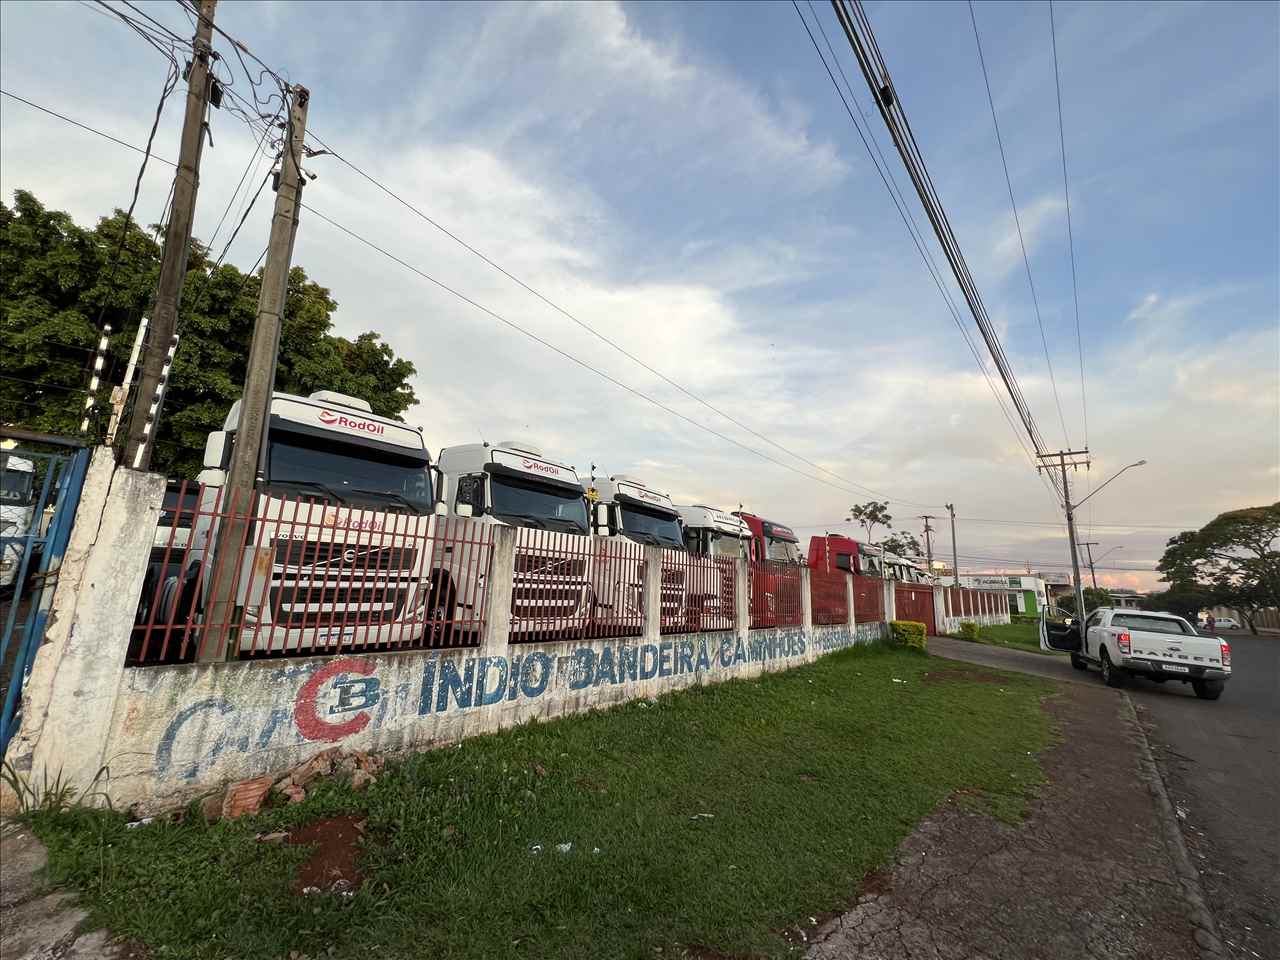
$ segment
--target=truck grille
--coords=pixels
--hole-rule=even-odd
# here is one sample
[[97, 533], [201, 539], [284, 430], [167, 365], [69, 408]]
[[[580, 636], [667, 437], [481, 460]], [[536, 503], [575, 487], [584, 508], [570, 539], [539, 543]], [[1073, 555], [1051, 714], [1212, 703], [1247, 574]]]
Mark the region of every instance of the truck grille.
[[535, 619], [574, 617], [579, 611], [582, 595], [581, 588], [552, 587], [538, 584], [515, 584], [512, 595], [512, 617], [518, 619]]
[[417, 557], [417, 548], [405, 546], [378, 546], [305, 540], [280, 540], [276, 547], [276, 562], [286, 566], [298, 567], [320, 565], [330, 565], [357, 571], [411, 570]]
[[586, 559], [582, 557], [569, 557], [521, 552], [517, 552], [514, 561], [514, 570], [516, 574], [556, 577], [582, 578], [586, 570]]
[[317, 626], [341, 623], [352, 625], [374, 625], [395, 621], [404, 608], [409, 591], [401, 584], [384, 584], [373, 586], [334, 586], [326, 587], [298, 584], [271, 588], [271, 621], [283, 626]]

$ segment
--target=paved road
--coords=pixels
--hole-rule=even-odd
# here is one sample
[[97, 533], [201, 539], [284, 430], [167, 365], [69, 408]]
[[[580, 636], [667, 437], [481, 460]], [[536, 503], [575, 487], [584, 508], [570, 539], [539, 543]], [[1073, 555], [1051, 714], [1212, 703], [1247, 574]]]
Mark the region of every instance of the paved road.
[[[1232, 647], [1233, 675], [1220, 701], [1197, 701], [1188, 685], [1134, 680], [1128, 687], [1160, 763], [1170, 796], [1186, 817], [1180, 822], [1192, 857], [1200, 864], [1205, 894], [1232, 956], [1249, 960], [1280, 958], [1280, 637], [1258, 637], [1235, 633], [1226, 636]], [[1065, 657], [1041, 655], [941, 638], [930, 638], [930, 653], [1074, 682], [1101, 683], [1096, 672], [1081, 673], [1070, 666]]]

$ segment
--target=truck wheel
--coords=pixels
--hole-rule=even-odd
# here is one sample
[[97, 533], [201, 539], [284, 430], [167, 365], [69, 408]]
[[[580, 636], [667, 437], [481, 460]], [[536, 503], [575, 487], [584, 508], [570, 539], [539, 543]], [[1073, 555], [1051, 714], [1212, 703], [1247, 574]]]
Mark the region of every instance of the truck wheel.
[[1115, 667], [1112, 663], [1104, 646], [1100, 651], [1102, 679], [1108, 687], [1119, 688], [1124, 686], [1125, 678], [1123, 672]]
[[1223, 691], [1225, 683], [1221, 680], [1192, 680], [1192, 687], [1197, 698], [1209, 700], [1217, 700]]
[[439, 579], [433, 585], [427, 609], [428, 621], [426, 635], [429, 647], [439, 647], [446, 646], [459, 629], [454, 622], [456, 614], [455, 594], [451, 584], [447, 579]]
[[1087, 671], [1088, 667], [1087, 663], [1080, 654], [1072, 653], [1070, 656], [1070, 661], [1073, 668], [1083, 671]]

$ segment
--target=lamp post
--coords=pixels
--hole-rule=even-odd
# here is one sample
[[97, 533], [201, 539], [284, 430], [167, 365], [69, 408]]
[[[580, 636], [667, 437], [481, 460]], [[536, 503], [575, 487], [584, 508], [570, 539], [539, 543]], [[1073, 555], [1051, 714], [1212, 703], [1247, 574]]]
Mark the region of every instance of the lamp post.
[[1082, 622], [1086, 615], [1083, 587], [1080, 574], [1074, 515], [1079, 508], [1127, 470], [1145, 465], [1147, 461], [1142, 459], [1121, 468], [1083, 499], [1073, 504], [1070, 499], [1070, 489], [1067, 482], [1065, 462], [1062, 467], [1064, 503], [1067, 519], [1075, 586], [1077, 613]]

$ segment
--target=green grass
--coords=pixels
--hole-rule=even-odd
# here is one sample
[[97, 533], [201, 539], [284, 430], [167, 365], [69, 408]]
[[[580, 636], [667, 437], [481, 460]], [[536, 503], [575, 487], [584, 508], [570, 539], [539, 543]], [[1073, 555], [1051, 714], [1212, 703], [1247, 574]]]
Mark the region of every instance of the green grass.
[[[886, 862], [917, 821], [959, 789], [1002, 818], [1016, 819], [1041, 775], [1034, 755], [1049, 742], [1050, 725], [1038, 702], [1051, 688], [1043, 681], [1011, 674], [1002, 684], [965, 679], [976, 667], [904, 652], [862, 648], [828, 656], [816, 664], [752, 681], [735, 681], [467, 741], [395, 763], [363, 794], [331, 781], [299, 805], [274, 807], [254, 818], [208, 825], [192, 810], [182, 823], [159, 822], [129, 831], [120, 815], [81, 809], [36, 814], [30, 819], [49, 849], [51, 880], [80, 889], [95, 922], [149, 945], [153, 957], [286, 958], [292, 949], [311, 957], [670, 957], [691, 946], [738, 954], [780, 956], [789, 952], [780, 930], [851, 902], [866, 871]], [[254, 842], [254, 835], [339, 812], [368, 816], [364, 886], [348, 901], [287, 892], [305, 849]], [[946, 673], [941, 683], [922, 680], [928, 670]]]
[[990, 645], [1025, 650], [1038, 653], [1049, 653], [1040, 648], [1038, 623], [1010, 623], [1012, 624], [985, 626], [980, 627], [978, 642]]

